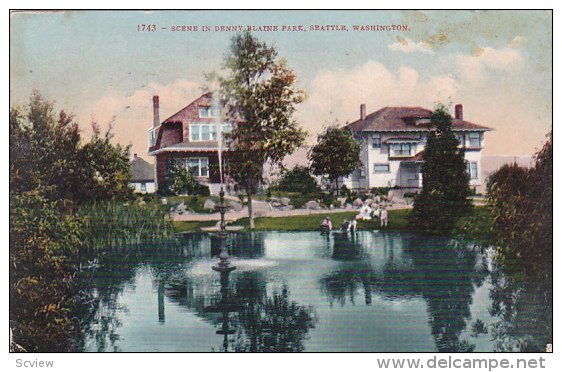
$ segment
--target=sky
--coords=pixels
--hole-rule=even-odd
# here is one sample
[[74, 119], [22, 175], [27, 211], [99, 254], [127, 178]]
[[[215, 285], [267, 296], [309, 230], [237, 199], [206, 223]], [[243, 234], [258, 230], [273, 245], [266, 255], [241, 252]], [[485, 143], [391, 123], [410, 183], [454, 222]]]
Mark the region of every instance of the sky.
[[[222, 64], [234, 32], [215, 30], [221, 26], [278, 26], [278, 31], [254, 31], [255, 37], [274, 45], [297, 75], [297, 85], [306, 92], [306, 101], [298, 106], [295, 118], [310, 135], [308, 142], [312, 143], [323, 126], [336, 120], [341, 124], [359, 119], [359, 105], [365, 102], [368, 114], [386, 106], [420, 106], [432, 109], [436, 103], [463, 104], [465, 120], [493, 128], [485, 137], [484, 155], [531, 155], [539, 149], [552, 126], [552, 14], [548, 11], [336, 11], [87, 11], [12, 13], [10, 23], [10, 97], [12, 106], [24, 105], [35, 88], [46, 98], [55, 102], [55, 107], [75, 114], [86, 138], [90, 137], [92, 120], [105, 129], [111, 122], [116, 142], [133, 145], [131, 151], [151, 162], [152, 158], [147, 155], [147, 132], [152, 124], [152, 95], [160, 95], [160, 118], [165, 119], [201, 95], [207, 72], [223, 73]], [[354, 26], [401, 25], [396, 30], [355, 31]], [[173, 26], [197, 26], [197, 31], [172, 31]], [[339, 25], [339, 30], [310, 30], [314, 26]], [[282, 26], [300, 26], [306, 31], [282, 31]], [[139, 31], [139, 25], [156, 25], [156, 31]], [[296, 163], [304, 161], [302, 150], [297, 155]], [[211, 31], [202, 31], [203, 26], [209, 26]]]

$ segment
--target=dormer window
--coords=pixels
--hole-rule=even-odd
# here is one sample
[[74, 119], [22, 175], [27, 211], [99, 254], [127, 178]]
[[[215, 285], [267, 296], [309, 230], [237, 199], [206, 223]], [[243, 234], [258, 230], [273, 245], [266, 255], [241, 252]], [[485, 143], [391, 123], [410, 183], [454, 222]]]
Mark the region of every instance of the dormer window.
[[[217, 124], [194, 124], [190, 124], [190, 141], [217, 141], [218, 137], [217, 132]], [[231, 131], [231, 124], [219, 124], [223, 133], [227, 133]]]
[[220, 110], [217, 109], [212, 107], [199, 107], [199, 117], [202, 118], [215, 118], [220, 116]]

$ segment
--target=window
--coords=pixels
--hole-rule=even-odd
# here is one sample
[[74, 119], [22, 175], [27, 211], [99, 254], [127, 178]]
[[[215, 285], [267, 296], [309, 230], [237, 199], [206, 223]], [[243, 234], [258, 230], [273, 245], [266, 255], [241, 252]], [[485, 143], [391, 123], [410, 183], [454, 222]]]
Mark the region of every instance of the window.
[[469, 147], [474, 148], [480, 148], [481, 146], [480, 134], [478, 133], [470, 133], [469, 136]]
[[188, 168], [193, 175], [197, 177], [208, 177], [209, 175], [209, 169], [208, 158], [188, 158], [187, 160], [187, 164]]
[[372, 136], [372, 148], [374, 149], [381, 148], [381, 137], [380, 133], [373, 133]]
[[155, 146], [156, 144], [156, 130], [157, 129], [153, 128], [149, 130], [149, 147]]
[[200, 139], [203, 141], [209, 141], [211, 137], [210, 130], [210, 126], [208, 125], [201, 125], [201, 135]]
[[200, 125], [190, 125], [191, 141], [199, 141], [200, 139]]
[[412, 156], [414, 146], [416, 146], [412, 144], [408, 144], [401, 143], [397, 144], [392, 144], [391, 150], [391, 156], [403, 156], [401, 157], [408, 156]]
[[382, 164], [382, 163], [380, 164], [374, 164], [374, 173], [389, 173], [390, 171], [389, 164], [387, 163]]
[[[218, 136], [217, 133], [217, 124], [194, 124], [190, 124], [190, 133], [191, 133], [190, 137], [191, 141], [217, 141]], [[218, 124], [222, 126], [222, 131], [226, 133], [230, 132], [231, 128], [230, 124]]]
[[202, 118], [211, 118], [218, 117], [220, 113], [221, 112], [217, 109], [210, 107], [200, 107], [199, 110], [199, 117]]
[[144, 192], [146, 192], [146, 183], [144, 182], [142, 182], [140, 186], [140, 190]]
[[478, 179], [478, 163], [476, 162], [467, 162], [467, 172], [469, 175], [471, 180], [472, 179]]
[[359, 177], [363, 177], [361, 178], [365, 177], [365, 171], [363, 167], [362, 166], [359, 170]]

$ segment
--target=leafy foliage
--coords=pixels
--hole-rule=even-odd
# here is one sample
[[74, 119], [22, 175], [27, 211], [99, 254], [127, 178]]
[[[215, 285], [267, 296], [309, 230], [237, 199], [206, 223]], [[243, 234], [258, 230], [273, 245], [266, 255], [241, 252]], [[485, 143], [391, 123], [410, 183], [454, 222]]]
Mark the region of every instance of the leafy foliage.
[[76, 214], [77, 205], [93, 200], [104, 200], [128, 196], [131, 192], [128, 186], [129, 176], [128, 147], [110, 144], [110, 132], [101, 137], [98, 130], [89, 143], [82, 144], [78, 127], [72, 116], [62, 111], [56, 114], [51, 103], [44, 100], [36, 90], [32, 95], [29, 104], [22, 108], [11, 108], [9, 122], [10, 126], [9, 141], [10, 161], [10, 325], [14, 333], [14, 341], [28, 351], [68, 351], [68, 338], [72, 332], [77, 331], [69, 317], [70, 308], [75, 304], [72, 285], [74, 270], [74, 262], [85, 243], [84, 219]]
[[314, 175], [322, 176], [327, 175], [329, 180], [336, 183], [336, 190], [338, 190], [338, 178], [347, 176], [362, 165], [360, 158], [361, 145], [353, 138], [353, 134], [349, 131], [340, 129], [336, 123], [327, 127], [323, 133], [318, 136], [318, 142], [310, 151], [308, 155], [311, 162], [311, 170]]
[[171, 192], [176, 195], [185, 194], [193, 194], [197, 191], [198, 183], [195, 178], [189, 170], [183, 165], [179, 163], [174, 163], [170, 168], [167, 178], [168, 186]]
[[244, 32], [234, 36], [224, 65], [228, 72], [227, 76], [218, 78], [221, 89], [222, 101], [227, 109], [229, 119], [235, 124], [228, 138], [232, 151], [228, 153], [227, 164], [230, 175], [245, 188], [248, 195], [248, 207], [250, 220], [253, 226], [253, 214], [251, 206], [252, 195], [263, 181], [263, 167], [265, 163], [280, 164], [284, 157], [292, 152], [303, 143], [306, 134], [297, 124], [293, 118], [295, 106], [304, 100], [303, 92], [294, 87], [297, 78], [284, 59], [278, 59], [276, 48], [260, 41], [249, 32]]
[[415, 229], [432, 234], [446, 234], [453, 230], [458, 220], [468, 212], [472, 205], [469, 197], [471, 193], [469, 185], [469, 176], [467, 172], [463, 149], [458, 147], [459, 143], [452, 131], [451, 117], [443, 105], [439, 105], [432, 114], [431, 120], [437, 129], [429, 134], [424, 153], [425, 162], [422, 167], [423, 182], [422, 191], [414, 200], [414, 206], [411, 216], [411, 222]]
[[66, 336], [73, 331], [73, 325], [68, 317], [73, 301], [71, 294], [72, 260], [81, 248], [84, 240], [82, 220], [73, 215], [60, 212], [59, 202], [48, 201], [41, 190], [33, 190], [22, 193], [10, 193], [10, 326], [14, 332], [14, 338], [26, 351], [67, 351]]
[[308, 167], [296, 165], [294, 168], [289, 171], [284, 172], [278, 185], [277, 186], [278, 191], [295, 192], [299, 192], [305, 194], [309, 194], [318, 191], [318, 186], [316, 180], [311, 176], [310, 171]]
[[494, 242], [497, 246], [498, 259], [506, 271], [511, 273], [523, 271], [526, 276], [540, 281], [551, 286], [552, 274], [553, 225], [553, 162], [552, 136], [550, 133], [543, 149], [537, 153], [535, 166], [529, 169], [523, 168], [515, 164], [511, 165], [505, 165], [490, 177], [488, 183], [488, 198], [492, 209], [493, 223], [492, 229]]

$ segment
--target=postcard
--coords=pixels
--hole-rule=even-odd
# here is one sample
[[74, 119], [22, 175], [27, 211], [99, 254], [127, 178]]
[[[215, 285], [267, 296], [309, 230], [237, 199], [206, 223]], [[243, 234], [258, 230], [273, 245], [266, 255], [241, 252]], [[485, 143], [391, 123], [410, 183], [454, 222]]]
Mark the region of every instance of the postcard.
[[[553, 159], [552, 143], [553, 13], [549, 10], [67, 10], [49, 11], [17, 10], [10, 11], [10, 284], [10, 352], [183, 352], [356, 352], [385, 353], [553, 352]], [[438, 356], [419, 362], [427, 368], [472, 367], [470, 359], [442, 359]], [[23, 367], [37, 367], [41, 359], [17, 359]], [[538, 366], [538, 357], [517, 368]]]

